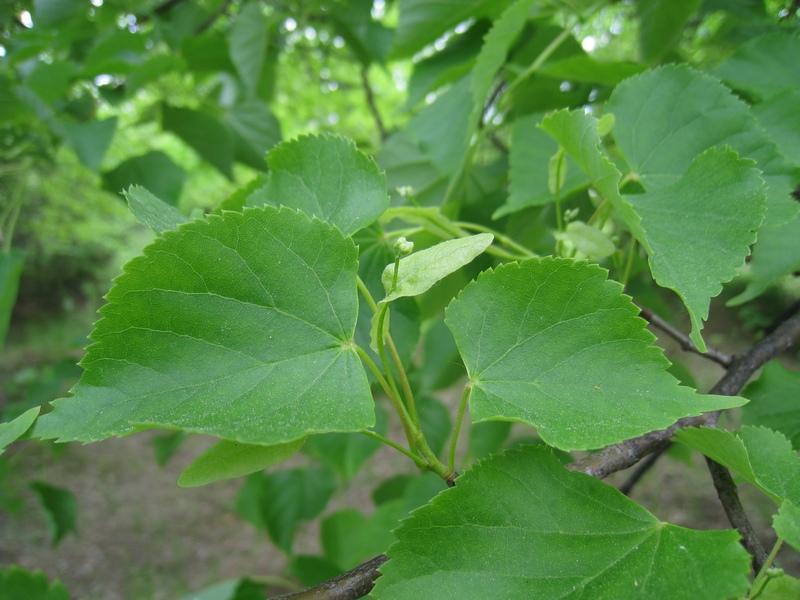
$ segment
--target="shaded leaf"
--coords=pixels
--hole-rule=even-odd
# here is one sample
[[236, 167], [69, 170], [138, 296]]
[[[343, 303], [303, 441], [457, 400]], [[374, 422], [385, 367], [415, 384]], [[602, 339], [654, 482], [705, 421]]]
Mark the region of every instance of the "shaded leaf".
[[640, 0], [636, 5], [639, 24], [639, 47], [642, 60], [647, 63], [655, 63], [666, 57], [681, 39], [687, 20], [700, 8], [701, 0]]
[[75, 151], [82, 163], [94, 172], [98, 170], [115, 133], [118, 120], [114, 117], [109, 119], [99, 120], [91, 120], [84, 123], [75, 123], [63, 122], [62, 127], [69, 144]]
[[279, 123], [267, 104], [257, 99], [250, 99], [236, 104], [227, 111], [223, 117], [224, 121], [234, 133], [237, 160], [254, 168], [266, 171], [266, 152], [281, 140], [281, 132]]
[[25, 253], [19, 250], [12, 249], [7, 251], [0, 251], [0, 350], [3, 347], [7, 333], [12, 311], [16, 302], [19, 284], [25, 259]]
[[385, 178], [379, 171], [373, 160], [358, 150], [353, 142], [339, 136], [325, 135], [321, 136], [302, 136], [297, 139], [282, 143], [270, 151], [268, 158], [271, 173], [267, 191], [268, 202], [274, 205], [285, 205], [315, 216], [337, 226], [345, 235], [349, 235], [374, 222], [388, 207]]
[[486, 421], [478, 423], [474, 423], [470, 429], [469, 436], [469, 449], [468, 454], [471, 461], [487, 458], [491, 455], [497, 453], [502, 449], [511, 429], [511, 423], [507, 421]]
[[426, 440], [430, 448], [435, 455], [440, 456], [451, 433], [452, 429], [449, 410], [442, 402], [432, 396], [418, 395], [416, 401], [421, 430], [424, 432]]
[[228, 37], [230, 56], [232, 62], [250, 97], [256, 95], [264, 61], [268, 38], [268, 23], [262, 11], [260, 3], [250, 2], [243, 5], [232, 26]]
[[37, 406], [28, 410], [10, 422], [0, 423], [0, 454], [2, 454], [6, 446], [17, 440], [31, 427], [39, 413], [40, 407]]
[[185, 440], [187, 436], [184, 431], [179, 430], [156, 436], [152, 440], [152, 444], [157, 464], [161, 467], [165, 466], [175, 454]]
[[391, 531], [397, 526], [397, 522], [405, 515], [403, 500], [399, 499], [381, 504], [368, 518], [356, 509], [345, 509], [332, 514], [322, 520], [320, 537], [325, 558], [339, 566], [340, 571], [352, 569], [362, 561], [385, 551], [394, 540]]
[[270, 445], [292, 441], [313, 432], [356, 431], [374, 424], [373, 402], [363, 367], [352, 346], [358, 306], [356, 291], [357, 250], [351, 241], [326, 224], [290, 210], [268, 207], [210, 216], [165, 233], [128, 264], [109, 294], [91, 338], [94, 342], [81, 364], [86, 369], [71, 398], [54, 401], [55, 410], [39, 421], [35, 435], [71, 440], [92, 441], [152, 426], [184, 429], [246, 443]]
[[[739, 544], [736, 531], [695, 531], [663, 523], [612, 487], [586, 475], [566, 470], [547, 449], [526, 447], [487, 460], [460, 476], [455, 487], [445, 491], [402, 523], [395, 533], [398, 540], [387, 552], [390, 559], [383, 567], [371, 595], [381, 600], [416, 597], [443, 598], [554, 598], [569, 597], [632, 599], [636, 598], [725, 599], [744, 592], [748, 587], [749, 556]], [[675, 586], [677, 579], [691, 580], [692, 586]], [[697, 556], [714, 556], [714, 561], [697, 562]]]
[[234, 141], [231, 134], [220, 121], [210, 115], [193, 109], [181, 108], [164, 105], [162, 109], [162, 126], [164, 130], [173, 132], [197, 152], [200, 157], [215, 167], [229, 179], [233, 180]]
[[113, 169], [102, 173], [103, 188], [115, 194], [120, 193], [134, 185], [140, 185], [170, 205], [177, 205], [186, 176], [186, 172], [167, 155], [159, 151], [152, 151], [145, 154], [128, 159]]
[[184, 215], [173, 206], [159, 199], [142, 186], [132, 186], [124, 194], [130, 209], [139, 222], [147, 226], [158, 235], [169, 230], [176, 229], [179, 225], [190, 221]]
[[67, 489], [50, 485], [42, 482], [33, 482], [29, 486], [39, 499], [40, 504], [46, 515], [50, 529], [52, 545], [57, 546], [67, 534], [76, 531], [76, 527], [78, 504], [75, 495]]
[[751, 401], [742, 408], [742, 423], [746, 425], [766, 427], [781, 433], [789, 439], [795, 449], [800, 449], [800, 405], [797, 401], [797, 395], [800, 388], [800, 372], [787, 370], [779, 362], [772, 360], [765, 365], [758, 380], [748, 384], [742, 394]]
[[287, 443], [265, 446], [246, 444], [225, 440], [221, 440], [197, 457], [181, 474], [178, 479], [178, 485], [182, 487], [196, 487], [224, 479], [240, 477], [281, 463], [296, 453], [303, 445], [307, 438], [301, 438]]
[[304, 555], [296, 555], [291, 558], [287, 567], [287, 573], [297, 578], [306, 586], [314, 586], [340, 575], [342, 571], [338, 566], [325, 558], [320, 556]]
[[400, 131], [391, 135], [383, 145], [376, 159], [381, 168], [385, 170], [387, 179], [387, 185], [393, 196], [393, 204], [401, 204], [407, 201], [399, 196], [396, 191], [399, 187], [407, 187], [412, 190], [415, 202], [422, 206], [435, 206], [442, 202], [447, 188], [448, 178], [420, 148], [420, 144], [411, 135], [404, 131]]
[[535, 426], [544, 442], [564, 450], [597, 448], [665, 427], [682, 417], [743, 404], [742, 398], [702, 395], [680, 385], [666, 370], [669, 364], [661, 350], [651, 345], [654, 340], [629, 297], [622, 295], [622, 285], [606, 279], [608, 272], [595, 265], [564, 259], [543, 258], [505, 265], [479, 275], [446, 310], [446, 323], [453, 332], [470, 378], [470, 412], [474, 422], [493, 419], [519, 421]]

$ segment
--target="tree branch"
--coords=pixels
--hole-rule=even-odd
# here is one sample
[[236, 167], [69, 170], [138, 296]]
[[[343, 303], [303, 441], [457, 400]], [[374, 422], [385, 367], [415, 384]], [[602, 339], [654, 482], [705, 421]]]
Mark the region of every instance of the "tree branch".
[[740, 501], [737, 488], [727, 468], [706, 457], [707, 465], [718, 496], [730, 523], [742, 535], [741, 543], [752, 556], [752, 564], [755, 573], [759, 573], [769, 557], [758, 539], [753, 528], [746, 515]]
[[[668, 446], [675, 431], [686, 426], [715, 425], [719, 412], [713, 412], [694, 417], [688, 417], [680, 420], [667, 429], [648, 433], [642, 436], [613, 445], [585, 458], [566, 466], [572, 470], [582, 472], [602, 479], [614, 472], [629, 468], [650, 454]], [[774, 331], [749, 349], [733, 357], [727, 371], [709, 393], [720, 395], [736, 395], [755, 371], [768, 361], [793, 345], [800, 337], [800, 310], [789, 318]], [[380, 574], [377, 569], [389, 559], [384, 554], [364, 563], [355, 569], [308, 590], [280, 597], [273, 600], [355, 600], [369, 593]], [[754, 557], [754, 562], [763, 560], [757, 546], [746, 546]], [[726, 500], [723, 506], [734, 506]], [[742, 532], [743, 540], [751, 539]]]
[[732, 359], [730, 356], [718, 350], [709, 347], [705, 353], [701, 352], [688, 336], [653, 312], [651, 309], [641, 308], [641, 316], [653, 325], [666, 333], [678, 342], [684, 351], [697, 353], [699, 355], [715, 362], [726, 368], [730, 366]]
[[368, 594], [372, 589], [375, 581], [380, 575], [377, 569], [388, 560], [387, 556], [382, 554], [335, 578], [322, 583], [314, 587], [298, 592], [274, 598], [274, 600], [354, 600]]
[[367, 104], [376, 124], [382, 141], [386, 141], [388, 134], [374, 98], [374, 94], [368, 79], [368, 70], [366, 66], [361, 69], [361, 79], [366, 98]]

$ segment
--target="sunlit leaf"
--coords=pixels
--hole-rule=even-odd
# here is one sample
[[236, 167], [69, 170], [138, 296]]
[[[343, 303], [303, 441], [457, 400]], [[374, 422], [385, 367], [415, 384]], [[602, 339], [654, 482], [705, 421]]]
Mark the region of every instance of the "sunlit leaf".
[[473, 421], [498, 420], [520, 421], [535, 426], [544, 442], [564, 450], [597, 448], [668, 426], [681, 417], [743, 404], [742, 398], [702, 395], [681, 386], [666, 370], [669, 364], [659, 349], [651, 345], [655, 338], [645, 328], [645, 321], [637, 317], [639, 310], [622, 291], [622, 285], [606, 279], [607, 272], [595, 265], [564, 259], [545, 258], [504, 265], [485, 273], [463, 290], [447, 309], [446, 320], [455, 338], [470, 377], [470, 411]]
[[[390, 559], [383, 567], [371, 595], [380, 600], [415, 598], [564, 598], [568, 597], [630, 599], [657, 598], [722, 600], [743, 593], [748, 586], [749, 556], [739, 544], [736, 531], [694, 531], [662, 522], [612, 487], [586, 475], [566, 470], [548, 449], [525, 447], [487, 460], [458, 477], [456, 485], [413, 514], [394, 532], [398, 540], [387, 552]], [[691, 586], [675, 586], [678, 578], [693, 582]], [[698, 561], [697, 556], [714, 556], [714, 561]]]
[[87, 370], [73, 391], [75, 397], [54, 401], [55, 410], [39, 421], [34, 435], [71, 440], [92, 441], [150, 426], [178, 428], [241, 442], [268, 445], [289, 442], [313, 432], [356, 431], [374, 424], [373, 402], [362, 365], [352, 345], [357, 313], [355, 245], [330, 226], [290, 210], [267, 207], [213, 215], [166, 233], [125, 267], [125, 273], [117, 279], [91, 338], [95, 341], [81, 364]]

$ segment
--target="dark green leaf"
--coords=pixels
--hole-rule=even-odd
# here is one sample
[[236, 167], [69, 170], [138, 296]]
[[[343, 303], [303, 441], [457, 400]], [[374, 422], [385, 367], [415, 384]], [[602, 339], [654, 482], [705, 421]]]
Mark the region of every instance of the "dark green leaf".
[[33, 18], [37, 27], [50, 28], [63, 26], [65, 22], [77, 17], [85, 16], [89, 5], [81, 0], [34, 0], [33, 5], [34, 11]]
[[597, 83], [603, 85], [613, 86], [627, 78], [642, 72], [646, 67], [640, 64], [628, 62], [601, 62], [588, 55], [581, 54], [548, 63], [540, 68], [538, 72], [549, 77], [564, 80]]
[[251, 99], [236, 104], [224, 115], [224, 122], [233, 130], [236, 146], [236, 157], [240, 162], [261, 170], [266, 170], [266, 152], [281, 140], [281, 132], [279, 123], [271, 111], [268, 105], [257, 99]]
[[606, 279], [607, 272], [595, 265], [564, 259], [545, 258], [504, 265], [483, 274], [465, 289], [447, 308], [446, 321], [455, 337], [470, 378], [470, 410], [473, 422], [498, 419], [524, 422], [536, 426], [543, 441], [564, 450], [597, 448], [665, 427], [682, 417], [743, 404], [742, 398], [702, 395], [681, 386], [665, 371], [669, 363], [658, 348], [651, 345], [654, 340], [629, 297], [622, 295], [622, 285]]
[[416, 401], [420, 422], [421, 429], [424, 433], [429, 446], [435, 455], [441, 455], [446, 443], [450, 436], [452, 429], [449, 410], [443, 403], [434, 397], [422, 395], [416, 397]]
[[191, 147], [205, 160], [216, 168], [229, 179], [233, 179], [234, 140], [231, 134], [219, 120], [205, 113], [193, 109], [181, 108], [164, 105], [162, 109], [162, 126], [164, 130], [173, 132]]
[[410, 483], [415, 479], [415, 475], [403, 473], [391, 477], [381, 482], [372, 492], [371, 497], [376, 506], [403, 497]]
[[179, 428], [246, 443], [271, 445], [293, 441], [313, 432], [357, 431], [374, 424], [373, 402], [363, 367], [352, 346], [358, 306], [356, 291], [357, 250], [352, 242], [327, 224], [287, 209], [264, 208], [213, 215], [167, 232], [127, 265], [108, 295], [92, 337], [94, 341], [82, 363], [86, 370], [72, 398], [55, 401], [55, 410], [39, 421], [36, 435], [89, 442], [151, 426]]
[[57, 580], [50, 583], [46, 575], [40, 571], [29, 571], [17, 565], [10, 565], [0, 569], [0, 598], [7, 600], [69, 600], [70, 596], [67, 590], [61, 582]]
[[268, 41], [268, 23], [262, 11], [260, 3], [254, 2], [248, 2], [243, 5], [233, 24], [228, 37], [231, 60], [244, 85], [249, 97], [254, 97], [257, 93]]
[[4, 344], [10, 321], [12, 311], [16, 301], [19, 283], [25, 259], [25, 253], [19, 250], [11, 250], [7, 251], [0, 251], [0, 351]]
[[511, 423], [507, 421], [486, 421], [473, 424], [469, 432], [469, 446], [468, 457], [473, 461], [489, 457], [490, 455], [498, 453], [502, 448], [510, 432], [511, 427]]
[[116, 129], [117, 121], [116, 117], [103, 120], [91, 120], [84, 123], [63, 123], [62, 127], [66, 135], [69, 144], [75, 151], [82, 163], [95, 172], [99, 169]]
[[304, 211], [337, 226], [345, 235], [349, 235], [374, 222], [388, 207], [385, 178], [379, 171], [373, 160], [358, 150], [353, 142], [338, 136], [305, 136], [281, 144], [269, 152], [268, 160], [271, 172], [267, 193], [268, 201], [274, 205], [283, 205]]
[[640, 0], [636, 4], [639, 27], [639, 47], [642, 60], [647, 63], [656, 63], [665, 58], [680, 41], [683, 34], [687, 20], [700, 8], [701, 0]]
[[185, 171], [172, 161], [170, 157], [161, 151], [152, 151], [145, 154], [128, 159], [112, 170], [102, 173], [103, 188], [115, 194], [119, 193], [133, 185], [139, 185], [149, 190], [159, 198], [171, 205], [177, 205], [186, 175]]
[[795, 449], [800, 449], [800, 405], [797, 401], [797, 392], [800, 387], [800, 372], [787, 370], [778, 362], [773, 360], [765, 365], [758, 380], [748, 384], [742, 395], [751, 401], [742, 408], [742, 424], [767, 427], [783, 434], [790, 440]]
[[386, 171], [387, 185], [393, 196], [393, 204], [402, 204], [406, 202], [405, 198], [400, 198], [396, 190], [402, 187], [408, 188], [412, 191], [415, 203], [424, 206], [435, 206], [442, 203], [448, 184], [448, 178], [422, 151], [419, 143], [404, 130], [391, 135], [384, 144], [376, 158], [379, 165]]
[[405, 514], [403, 500], [398, 499], [381, 504], [370, 517], [366, 517], [356, 509], [345, 509], [328, 516], [321, 522], [321, 541], [325, 557], [338, 566], [342, 571], [352, 569], [362, 561], [385, 551], [394, 540], [391, 531]]
[[[696, 531], [663, 523], [612, 487], [586, 475], [566, 470], [548, 449], [526, 447], [487, 460], [459, 477], [456, 485], [413, 514], [394, 532], [398, 540], [387, 552], [390, 559], [383, 567], [371, 595], [381, 600], [417, 597], [434, 598], [564, 598], [568, 597], [628, 599], [655, 598], [723, 600], [742, 593], [748, 588], [749, 556], [739, 544], [736, 531]], [[677, 578], [693, 582], [691, 586], [675, 586]], [[715, 560], [698, 562], [697, 556], [713, 556]]]
[[50, 485], [42, 482], [33, 482], [29, 486], [37, 496], [41, 506], [47, 517], [50, 528], [52, 545], [57, 546], [67, 534], [76, 531], [76, 527], [78, 504], [75, 495], [67, 489]]
[[218, 31], [211, 30], [199, 35], [188, 36], [181, 44], [181, 52], [191, 70], [199, 74], [207, 72], [226, 71], [234, 74], [236, 70], [230, 58], [228, 41], [222, 33]]
[[164, 467], [175, 454], [185, 440], [187, 436], [184, 431], [179, 430], [159, 435], [152, 439], [152, 444], [157, 463], [160, 467]]
[[291, 558], [287, 567], [287, 573], [298, 579], [306, 586], [314, 586], [340, 575], [342, 571], [339, 567], [323, 557], [319, 556], [303, 555], [296, 555]]
[[173, 206], [159, 199], [142, 186], [132, 186], [124, 195], [131, 211], [138, 221], [146, 225], [157, 234], [161, 234], [166, 231], [176, 229], [179, 225], [190, 221], [184, 215]]

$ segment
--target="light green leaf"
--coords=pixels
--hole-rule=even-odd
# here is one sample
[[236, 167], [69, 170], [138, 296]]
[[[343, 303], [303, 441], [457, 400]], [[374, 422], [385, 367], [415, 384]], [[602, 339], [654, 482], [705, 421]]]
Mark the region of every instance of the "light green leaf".
[[683, 35], [687, 20], [697, 11], [701, 4], [701, 0], [640, 0], [636, 5], [639, 24], [639, 45], [641, 57], [644, 62], [652, 64], [660, 61], [677, 45]]
[[339, 136], [325, 135], [321, 136], [302, 136], [297, 139], [282, 143], [270, 151], [268, 158], [271, 174], [267, 190], [268, 201], [274, 205], [283, 205], [304, 211], [338, 227], [345, 235], [349, 235], [374, 222], [388, 207], [385, 178], [379, 171], [373, 160], [358, 150], [353, 142]]
[[68, 533], [76, 531], [78, 503], [75, 495], [67, 489], [50, 485], [42, 482], [34, 482], [29, 485], [31, 489], [37, 496], [41, 506], [46, 515], [50, 529], [52, 545], [57, 546]]
[[351, 241], [327, 224], [291, 210], [267, 207], [209, 216], [166, 233], [126, 266], [109, 294], [82, 365], [86, 370], [71, 398], [54, 401], [55, 410], [39, 420], [34, 435], [87, 442], [129, 433], [143, 427], [178, 428], [251, 444], [272, 445], [292, 441], [314, 432], [357, 431], [374, 424], [373, 402], [363, 368], [353, 346], [358, 304], [356, 289], [357, 250]]
[[616, 247], [606, 234], [600, 230], [581, 221], [575, 221], [569, 223], [564, 233], [555, 233], [556, 239], [562, 239], [571, 243], [581, 256], [597, 259], [601, 259], [609, 256], [614, 253]]
[[152, 151], [145, 154], [128, 159], [110, 171], [102, 172], [103, 188], [115, 194], [119, 193], [133, 185], [140, 185], [149, 190], [156, 196], [171, 205], [177, 205], [186, 176], [186, 172], [179, 166], [165, 153], [158, 151]]
[[482, 233], [476, 235], [445, 241], [400, 259], [397, 280], [394, 286], [394, 263], [387, 265], [382, 273], [382, 283], [388, 295], [382, 302], [390, 302], [398, 298], [421, 295], [442, 279], [473, 260], [490, 246], [494, 238], [492, 234]]
[[267, 104], [257, 99], [250, 99], [236, 104], [227, 111], [223, 117], [224, 121], [234, 133], [237, 160], [259, 170], [266, 170], [266, 155], [268, 150], [281, 141], [281, 132], [279, 123]]
[[767, 99], [787, 89], [797, 88], [800, 83], [800, 67], [796, 59], [800, 52], [800, 39], [787, 33], [774, 32], [747, 41], [738, 48], [734, 55], [716, 68], [713, 73], [735, 89], [740, 90], [757, 99]]
[[189, 221], [184, 215], [173, 206], [166, 203], [155, 196], [142, 186], [132, 186], [124, 195], [131, 211], [138, 221], [146, 225], [157, 234], [176, 228], [180, 225]]
[[735, 471], [743, 478], [757, 487], [779, 504], [786, 500], [800, 506], [800, 459], [788, 440], [780, 433], [761, 427], [757, 428], [746, 426], [736, 433], [708, 428], [692, 428], [679, 431], [676, 435], [676, 440], [693, 448], [726, 467]]
[[761, 594], [757, 596], [758, 600], [796, 600], [800, 595], [800, 580], [785, 574], [778, 577], [770, 578], [765, 589]]
[[25, 253], [19, 250], [13, 249], [8, 251], [0, 251], [0, 351], [4, 344], [7, 333], [12, 311], [16, 301], [19, 283], [25, 259]]
[[800, 550], [800, 508], [791, 502], [787, 501], [781, 505], [778, 514], [773, 517], [773, 527], [778, 536], [798, 550]]
[[800, 270], [800, 214], [792, 220], [780, 225], [763, 225], [758, 232], [758, 240], [753, 249], [752, 259], [748, 264], [751, 277], [746, 289], [740, 294], [728, 301], [728, 306], [737, 306], [756, 298], [780, 278]]
[[625, 79], [646, 70], [646, 66], [639, 63], [627, 62], [603, 62], [585, 54], [580, 54], [560, 60], [546, 63], [537, 72], [554, 79], [572, 81], [597, 83], [602, 85], [613, 86]]
[[228, 37], [230, 57], [242, 82], [250, 97], [256, 96], [259, 80], [262, 70], [268, 38], [268, 23], [262, 11], [261, 4], [254, 2], [250, 2], [243, 5], [232, 26]]
[[396, 30], [389, 58], [395, 59], [411, 56], [435, 40], [449, 29], [470, 19], [492, 18], [502, 12], [509, 5], [511, 0], [446, 0], [434, 2], [427, 0], [401, 0], [399, 21]]
[[332, 472], [325, 468], [303, 468], [263, 474], [254, 474], [247, 478], [237, 498], [237, 511], [257, 526], [265, 528], [276, 545], [289, 555], [291, 551], [295, 532], [300, 522], [312, 519], [319, 515], [325, 508], [336, 489], [336, 481]]
[[99, 169], [116, 130], [117, 122], [116, 116], [105, 120], [91, 120], [84, 123], [73, 123], [65, 122], [61, 124], [66, 135], [68, 143], [75, 151], [82, 163], [95, 172]]
[[0, 423], [0, 454], [2, 454], [6, 446], [20, 438], [30, 427], [35, 422], [41, 408], [37, 406], [28, 410], [21, 415], [9, 422], [4, 423]]
[[393, 219], [398, 219], [408, 224], [420, 225], [427, 231], [440, 238], [447, 239], [466, 235], [466, 231], [462, 229], [442, 213], [440, 207], [401, 206], [403, 207], [391, 207], [384, 212], [380, 219], [382, 223], [390, 223]]
[[205, 160], [216, 168], [229, 179], [233, 180], [234, 141], [232, 135], [219, 120], [212, 116], [193, 109], [181, 108], [164, 105], [162, 109], [162, 126], [164, 130], [173, 132], [198, 153], [201, 158]]
[[683, 176], [696, 156], [713, 147], [729, 146], [742, 157], [755, 160], [769, 188], [767, 192], [768, 208], [765, 223], [778, 224], [792, 220], [800, 208], [789, 196], [795, 177], [794, 167], [785, 160], [750, 112], [747, 105], [716, 79], [684, 66], [666, 66], [632, 77], [616, 87], [606, 105], [606, 111], [615, 114], [614, 137], [632, 172], [646, 190], [652, 192], [672, 185]]
[[197, 457], [181, 474], [178, 479], [178, 485], [182, 487], [197, 487], [225, 479], [236, 478], [256, 472], [281, 463], [299, 451], [307, 438], [303, 437], [287, 443], [265, 446], [247, 444], [225, 440], [220, 441]]
[[772, 360], [765, 365], [758, 380], [747, 385], [742, 394], [751, 401], [742, 409], [742, 423], [746, 425], [761, 426], [780, 432], [790, 440], [795, 449], [800, 449], [800, 405], [797, 400], [797, 394], [800, 389], [800, 372], [787, 370], [779, 362]]
[[55, 580], [51, 583], [41, 570], [29, 571], [17, 565], [10, 565], [0, 568], [0, 597], [9, 600], [69, 600], [70, 596], [66, 588], [59, 580]]
[[[379, 600], [415, 598], [613, 598], [617, 600], [654, 598], [723, 600], [744, 593], [748, 586], [749, 556], [739, 544], [736, 531], [696, 531], [663, 523], [612, 487], [586, 475], [566, 470], [548, 449], [527, 447], [485, 460], [459, 477], [457, 485], [441, 494], [402, 523], [395, 533], [398, 541], [388, 549], [389, 561], [383, 565], [372, 595]], [[675, 586], [675, 580], [692, 581], [690, 586]]]
[[597, 448], [669, 426], [679, 418], [743, 404], [742, 398], [702, 395], [681, 386], [666, 370], [669, 364], [661, 350], [651, 345], [655, 338], [645, 328], [646, 322], [636, 316], [640, 310], [622, 292], [622, 285], [606, 279], [608, 272], [595, 265], [564, 259], [543, 258], [505, 265], [484, 273], [462, 291], [446, 310], [446, 322], [453, 332], [470, 378], [470, 410], [473, 422], [497, 419], [524, 422], [536, 427], [542, 440], [564, 451]]
[[356, 509], [345, 509], [329, 515], [322, 521], [320, 537], [325, 557], [340, 567], [340, 572], [354, 568], [363, 561], [384, 552], [394, 540], [391, 531], [396, 527], [398, 522], [406, 513], [403, 499], [398, 499], [381, 504], [368, 518]]
[[702, 352], [706, 350], [701, 334], [704, 320], [708, 318], [710, 299], [721, 292], [723, 283], [733, 279], [737, 268], [742, 266], [756, 237], [755, 233], [764, 216], [765, 188], [759, 172], [749, 160], [741, 160], [731, 149], [712, 149], [696, 157], [686, 172], [676, 183], [651, 192], [625, 197], [640, 217], [644, 236], [638, 239], [648, 251], [651, 272], [658, 285], [674, 290], [685, 302], [692, 324], [691, 339]]

